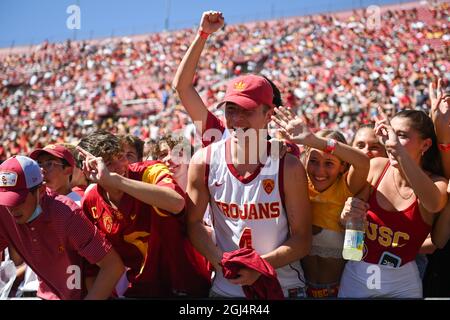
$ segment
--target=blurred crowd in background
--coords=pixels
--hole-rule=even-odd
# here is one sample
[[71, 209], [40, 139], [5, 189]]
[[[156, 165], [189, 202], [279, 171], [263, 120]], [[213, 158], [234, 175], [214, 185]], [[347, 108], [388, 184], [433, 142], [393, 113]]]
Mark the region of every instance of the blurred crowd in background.
[[[306, 116], [313, 129], [339, 129], [350, 140], [359, 126], [368, 122], [376, 115], [378, 104], [389, 114], [412, 107], [427, 111], [429, 107], [427, 83], [438, 76], [449, 79], [449, 4], [442, 1], [438, 7], [426, 6], [381, 10], [380, 25], [373, 25], [373, 18], [362, 10], [332, 15], [321, 15], [237, 25], [227, 25], [209, 41], [209, 48], [202, 57], [195, 84], [206, 104], [220, 116], [222, 111], [213, 109], [213, 101], [220, 101], [225, 92], [225, 81], [231, 77], [249, 72], [267, 76], [280, 88], [284, 105]], [[155, 140], [165, 132], [177, 132], [189, 139], [193, 138], [195, 129], [170, 84], [177, 68], [196, 32], [192, 29], [146, 35], [134, 38], [117, 38], [85, 42], [43, 43], [23, 53], [1, 53], [0, 58], [0, 162], [15, 154], [28, 154], [32, 149], [59, 142], [76, 142], [86, 133], [102, 128], [118, 134], [133, 134], [146, 141]]]

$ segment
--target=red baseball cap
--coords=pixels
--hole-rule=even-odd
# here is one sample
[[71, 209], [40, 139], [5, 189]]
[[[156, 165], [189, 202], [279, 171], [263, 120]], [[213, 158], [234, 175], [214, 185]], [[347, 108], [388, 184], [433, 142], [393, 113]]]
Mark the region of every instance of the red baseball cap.
[[30, 189], [42, 183], [43, 181], [43, 177], [41, 169], [36, 161], [24, 156], [14, 156], [4, 161], [0, 166], [0, 205], [5, 206], [14, 207], [24, 202], [28, 194]]
[[225, 96], [223, 100], [219, 103], [219, 107], [228, 102], [233, 103], [245, 109], [254, 109], [263, 104], [272, 107], [276, 107], [273, 103], [273, 90], [271, 85], [268, 80], [261, 76], [253, 75], [251, 74], [238, 77], [228, 82]]
[[75, 167], [75, 160], [72, 154], [68, 149], [61, 145], [60, 145], [50, 144], [52, 145], [48, 145], [41, 149], [37, 149], [33, 151], [30, 155], [30, 156], [33, 160], [37, 160], [38, 157], [43, 153], [47, 153], [56, 157], [62, 159], [66, 160], [71, 167]]

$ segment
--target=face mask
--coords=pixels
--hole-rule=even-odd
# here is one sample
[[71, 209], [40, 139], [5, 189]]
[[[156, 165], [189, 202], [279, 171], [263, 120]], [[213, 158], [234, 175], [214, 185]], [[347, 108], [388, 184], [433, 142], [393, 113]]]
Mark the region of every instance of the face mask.
[[29, 223], [36, 219], [41, 213], [42, 211], [42, 209], [39, 203], [39, 189], [37, 192], [37, 200], [36, 207], [33, 213], [29, 219], [28, 219], [26, 223]]

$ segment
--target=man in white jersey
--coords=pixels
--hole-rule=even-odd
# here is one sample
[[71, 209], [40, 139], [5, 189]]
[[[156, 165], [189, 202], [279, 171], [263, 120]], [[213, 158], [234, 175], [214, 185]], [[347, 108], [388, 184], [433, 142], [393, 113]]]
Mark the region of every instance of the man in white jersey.
[[[288, 153], [280, 159], [279, 154], [269, 155], [271, 149], [277, 151], [277, 147], [271, 148], [271, 143], [267, 139], [267, 126], [273, 111], [273, 91], [269, 82], [262, 77], [254, 75], [245, 75], [229, 81], [225, 97], [220, 105], [225, 105], [225, 119], [231, 137], [202, 149], [194, 155], [189, 166], [187, 193], [188, 197], [188, 232], [193, 245], [209, 260], [216, 270], [216, 274], [210, 296], [237, 297], [245, 297], [242, 285], [252, 285], [261, 275], [251, 268], [241, 268], [236, 279], [227, 279], [223, 277], [221, 263], [223, 253], [246, 247], [252, 248], [275, 269], [285, 297], [298, 297], [302, 295], [304, 286], [303, 273], [299, 260], [309, 252], [311, 241], [311, 215], [305, 170], [298, 158]], [[209, 201], [217, 246], [213, 242], [201, 220]]]

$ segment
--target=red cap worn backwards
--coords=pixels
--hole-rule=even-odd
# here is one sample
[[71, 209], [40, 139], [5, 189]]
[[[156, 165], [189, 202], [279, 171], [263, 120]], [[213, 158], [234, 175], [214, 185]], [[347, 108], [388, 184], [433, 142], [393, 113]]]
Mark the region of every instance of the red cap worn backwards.
[[33, 151], [30, 155], [30, 156], [33, 160], [37, 160], [37, 159], [41, 154], [46, 153], [47, 153], [56, 157], [62, 159], [66, 160], [68, 164], [72, 167], [76, 166], [75, 165], [75, 160], [72, 154], [68, 149], [61, 145], [57, 145], [51, 144], [53, 145], [48, 145], [46, 146], [42, 149], [37, 149]]
[[5, 206], [14, 207], [24, 202], [28, 194], [30, 189], [42, 183], [43, 181], [43, 176], [40, 168], [36, 161], [24, 156], [14, 156], [4, 161], [0, 166], [0, 205]]
[[227, 85], [227, 90], [224, 99], [218, 105], [219, 107], [228, 102], [233, 103], [245, 109], [254, 109], [263, 104], [272, 107], [276, 107], [273, 103], [273, 90], [271, 85], [268, 80], [260, 76], [250, 74], [238, 77], [229, 81]]

